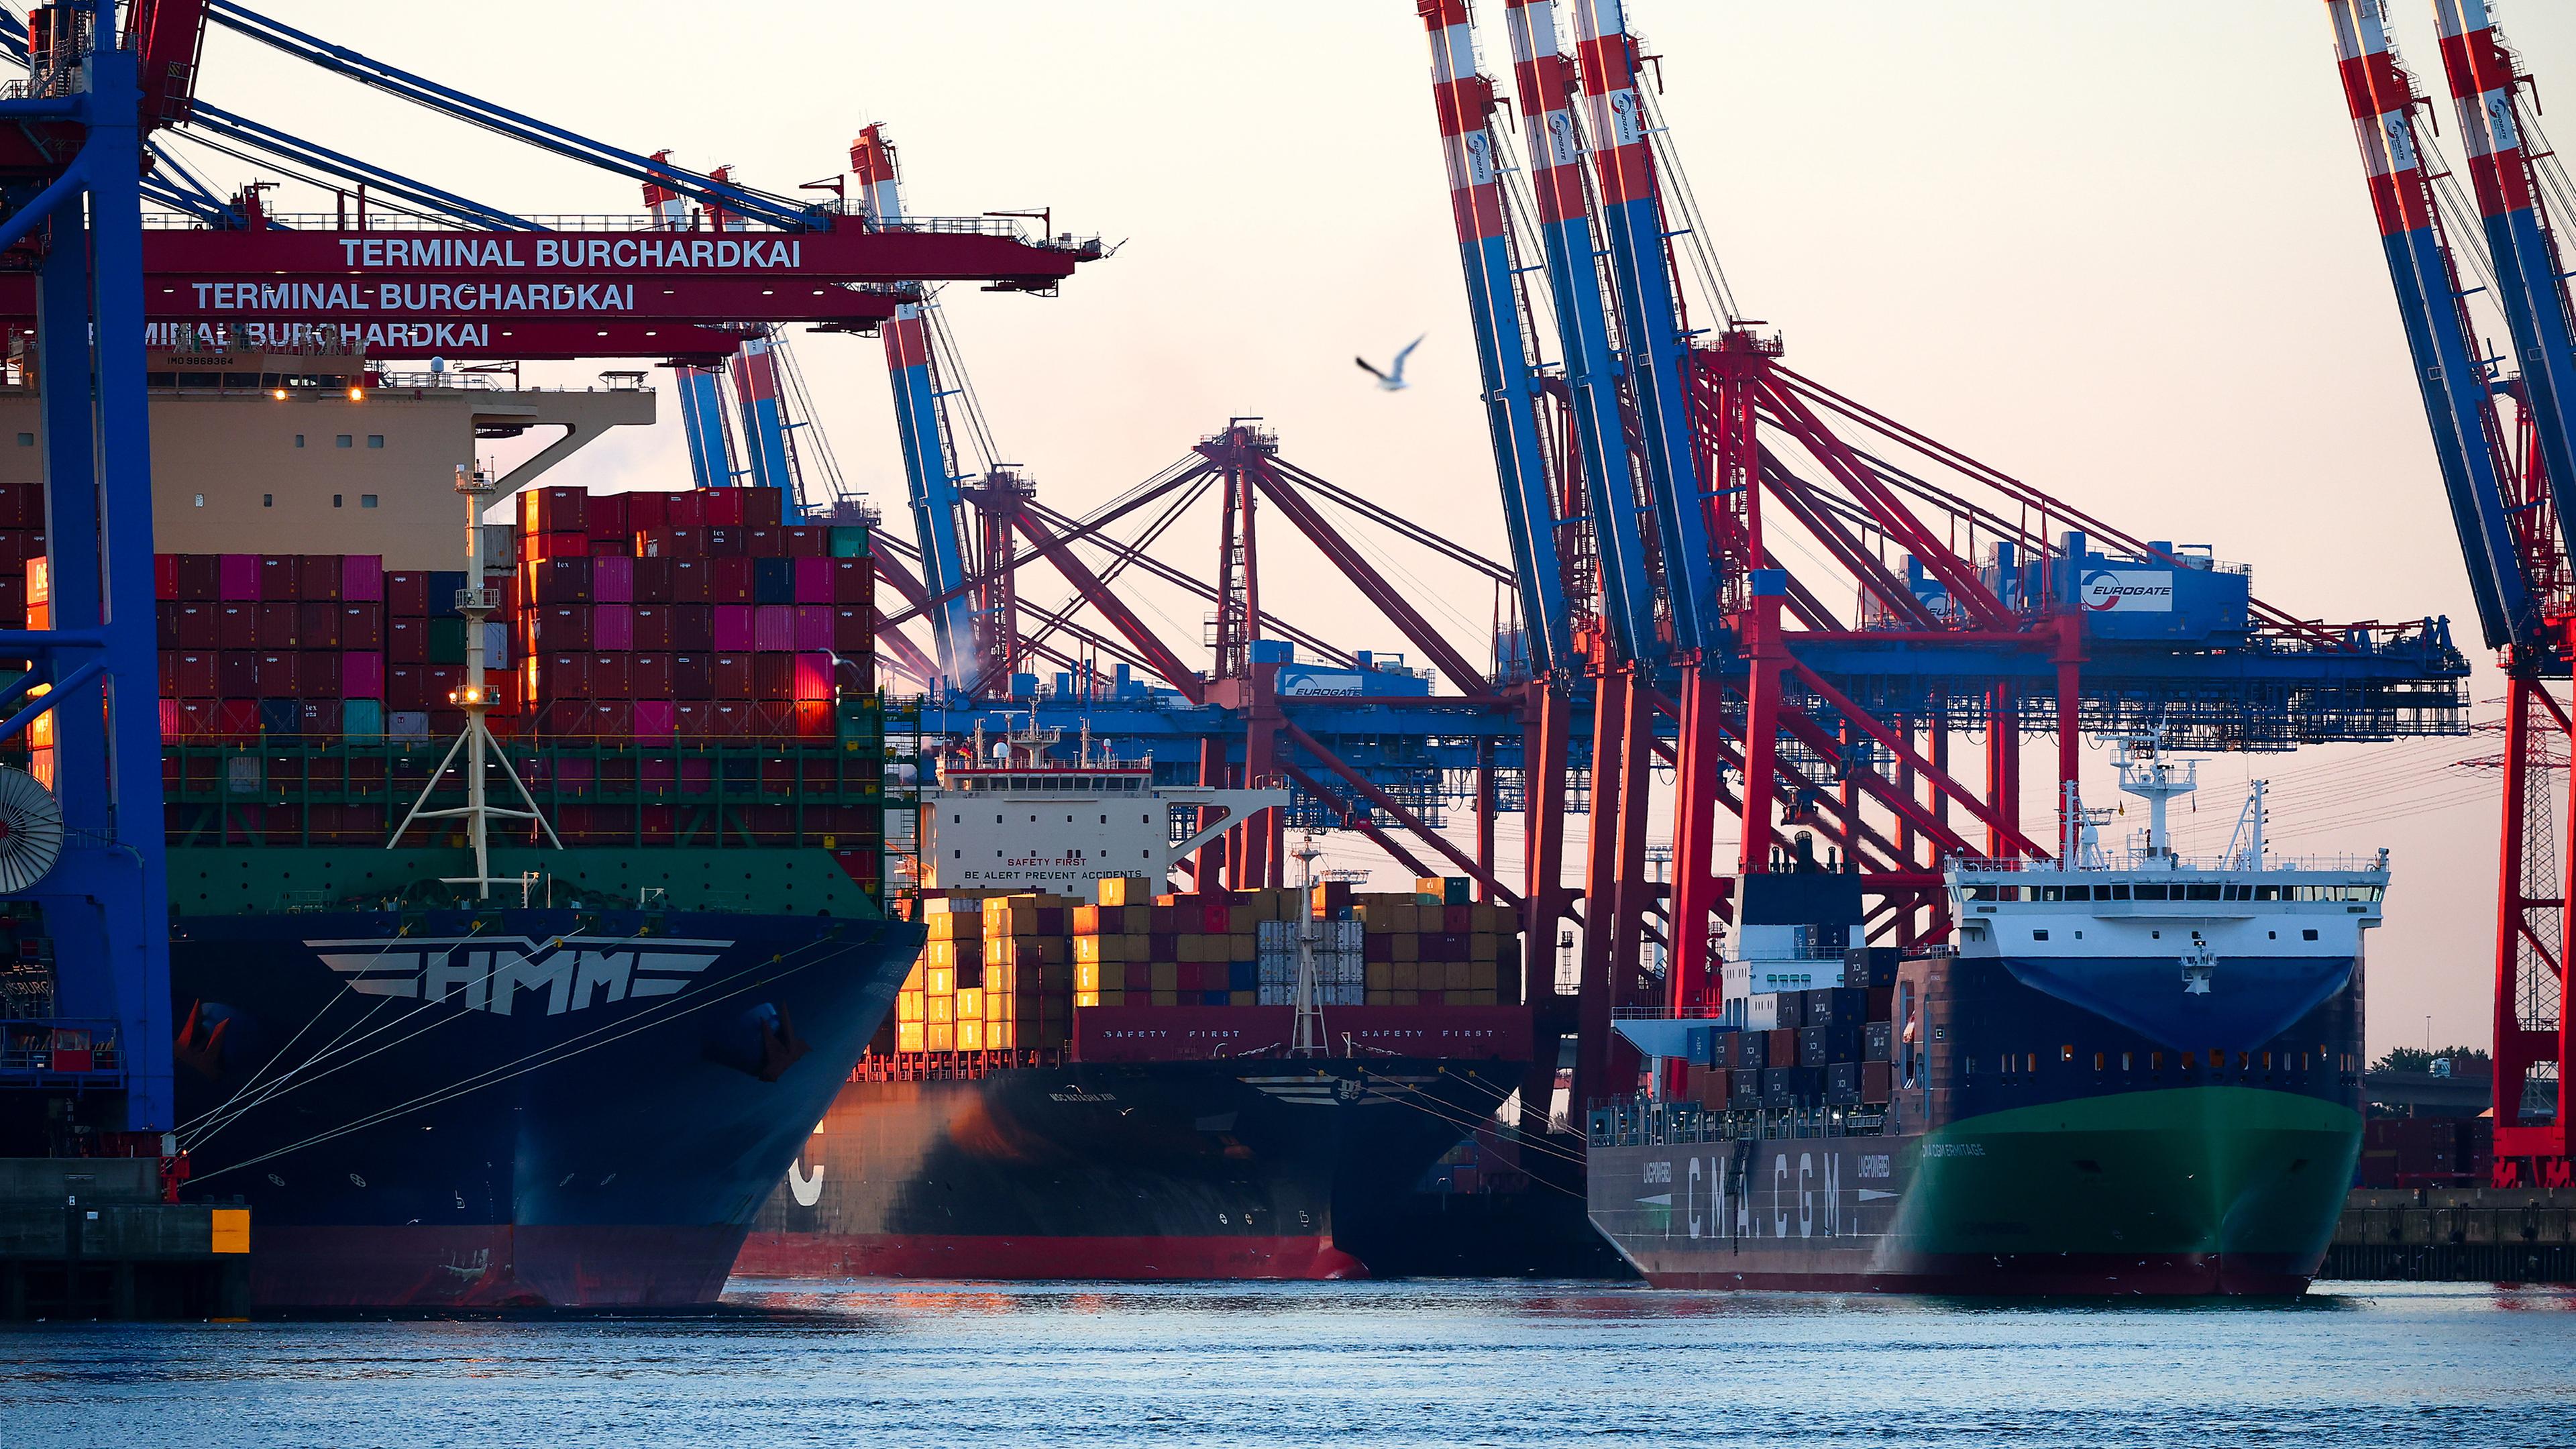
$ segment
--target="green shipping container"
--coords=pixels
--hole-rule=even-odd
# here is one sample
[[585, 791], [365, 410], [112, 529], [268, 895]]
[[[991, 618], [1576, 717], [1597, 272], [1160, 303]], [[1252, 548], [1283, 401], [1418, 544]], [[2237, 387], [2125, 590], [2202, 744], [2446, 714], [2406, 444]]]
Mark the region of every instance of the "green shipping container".
[[342, 701], [342, 731], [345, 736], [355, 738], [380, 738], [384, 732], [384, 711], [382, 702], [374, 699], [347, 699]]
[[833, 525], [830, 529], [830, 555], [837, 558], [862, 558], [870, 556], [869, 529], [863, 525]]
[[427, 648], [430, 664], [462, 664], [466, 662], [466, 621], [461, 617], [433, 617], [427, 620]]

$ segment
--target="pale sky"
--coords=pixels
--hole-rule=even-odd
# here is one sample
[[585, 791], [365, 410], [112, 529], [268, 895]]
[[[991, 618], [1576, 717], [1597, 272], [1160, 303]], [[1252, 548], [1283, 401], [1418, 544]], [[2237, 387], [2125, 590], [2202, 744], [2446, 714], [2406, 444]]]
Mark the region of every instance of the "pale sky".
[[[2320, 3], [2174, 0], [2158, 5], [1633, 0], [1634, 24], [1663, 59], [1663, 104], [1740, 303], [1784, 330], [1790, 365], [2142, 535], [2200, 542], [2252, 567], [2259, 597], [2334, 621], [2470, 615], [2370, 216]], [[1050, 300], [953, 292], [949, 309], [1002, 447], [1056, 506], [1077, 513], [1152, 472], [1237, 412], [1267, 417], [1294, 461], [1500, 556], [1500, 524], [1428, 90], [1426, 41], [1411, 2], [873, 5], [778, 0], [750, 11], [671, 3], [362, 7], [279, 0], [262, 8], [290, 24], [585, 133], [701, 167], [728, 161], [772, 191], [840, 171], [859, 125], [883, 120], [901, 149], [910, 208], [927, 215], [1052, 206], [1059, 226], [1125, 243]], [[2274, 832], [2298, 851], [2396, 852], [2388, 925], [2371, 947], [2371, 1046], [2486, 1039], [2496, 777], [2444, 767], [2497, 746], [2480, 737], [2251, 762], [2283, 783]], [[635, 188], [379, 98], [218, 31], [208, 38], [201, 92], [223, 106], [521, 212], [635, 211]], [[797, 344], [841, 465], [898, 517], [903, 492], [878, 344], [816, 336]], [[1355, 647], [1402, 643], [1296, 549], [1271, 562], [1271, 600]], [[556, 477], [604, 489], [681, 484], [685, 449], [670, 422], [593, 447]], [[2498, 0], [2549, 101], [2576, 86], [2576, 6]], [[1437, 619], [1477, 658], [1491, 595], [1390, 550], [1438, 601]], [[2419, 74], [2441, 91], [2429, 4], [2396, 0], [2398, 36]], [[1349, 359], [1388, 354], [1422, 332], [1408, 393], [1379, 394]], [[2194, 823], [2231, 821], [2247, 761], [2222, 759]], [[1508, 59], [1499, 0], [1483, 3], [1488, 70]], [[1171, 606], [1173, 638], [1196, 645], [1197, 610]], [[531, 374], [577, 382], [600, 369], [563, 365]]]

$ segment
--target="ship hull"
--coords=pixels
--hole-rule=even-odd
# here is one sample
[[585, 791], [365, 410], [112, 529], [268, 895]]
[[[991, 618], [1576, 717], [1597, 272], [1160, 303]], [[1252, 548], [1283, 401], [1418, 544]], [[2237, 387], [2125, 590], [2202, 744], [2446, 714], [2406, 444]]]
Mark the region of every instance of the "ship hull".
[[1335, 1224], [1350, 1204], [1392, 1199], [1519, 1084], [1521, 1063], [1377, 1059], [1255, 1063], [1244, 1061], [1131, 1062], [1004, 1068], [970, 1080], [854, 1081], [844, 1088], [765, 1207], [736, 1267], [745, 1276], [1043, 1279], [1332, 1279], [1366, 1275], [1367, 1263], [1336, 1241]]
[[172, 942], [182, 1130], [198, 1201], [244, 1200], [253, 1210], [252, 1297], [261, 1308], [676, 1306], [714, 1301], [760, 1203], [888, 1009], [919, 937], [907, 924], [817, 917], [536, 910], [189, 918]]
[[1762, 1139], [1592, 1148], [1592, 1217], [1604, 1234], [1654, 1286], [1997, 1295], [2297, 1295], [2320, 1266], [2358, 1150], [2360, 1118], [2347, 1107], [2302, 1094], [2223, 1085], [2100, 1095], [1969, 1118], [1917, 1136]]

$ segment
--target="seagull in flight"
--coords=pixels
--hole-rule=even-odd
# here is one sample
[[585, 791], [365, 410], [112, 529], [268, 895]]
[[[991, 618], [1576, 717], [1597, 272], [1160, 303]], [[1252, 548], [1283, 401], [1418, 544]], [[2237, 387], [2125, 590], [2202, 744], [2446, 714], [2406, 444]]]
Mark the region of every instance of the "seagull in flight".
[[1408, 385], [1404, 375], [1407, 359], [1424, 338], [1419, 336], [1396, 354], [1390, 370], [1382, 371], [1364, 358], [1355, 358], [1356, 365], [1377, 379], [1377, 386], [1382, 390], [1391, 392], [1404, 390]]

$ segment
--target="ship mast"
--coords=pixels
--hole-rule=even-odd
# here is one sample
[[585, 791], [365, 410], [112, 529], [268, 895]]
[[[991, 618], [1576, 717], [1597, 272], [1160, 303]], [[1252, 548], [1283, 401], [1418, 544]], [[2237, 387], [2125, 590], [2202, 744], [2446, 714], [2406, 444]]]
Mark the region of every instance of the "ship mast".
[[[549, 844], [561, 850], [562, 843], [492, 735], [486, 720], [492, 695], [486, 684], [485, 624], [500, 605], [496, 593], [485, 585], [482, 543], [483, 513], [496, 489], [487, 472], [458, 465], [455, 487], [466, 505], [466, 587], [458, 592], [455, 603], [466, 620], [466, 674], [463, 686], [450, 694], [450, 701], [465, 711], [465, 726], [386, 845], [387, 850], [397, 848], [414, 820], [463, 819], [474, 858], [474, 875], [442, 879], [442, 883], [474, 886], [477, 899], [489, 899], [495, 879], [490, 872], [489, 843], [491, 820], [534, 820]], [[463, 806], [432, 810], [424, 808], [461, 752], [465, 761], [467, 800]], [[491, 804], [488, 788], [489, 765], [496, 763], [527, 808], [513, 809]], [[501, 883], [519, 885], [525, 905], [530, 878], [516, 876]]]
[[2147, 850], [2148, 858], [2170, 860], [2173, 854], [2168, 829], [2168, 806], [2170, 799], [2196, 790], [2197, 761], [2171, 761], [2162, 752], [2160, 730], [2153, 733], [2122, 737], [2119, 785], [2124, 792], [2146, 799], [2150, 810]]

